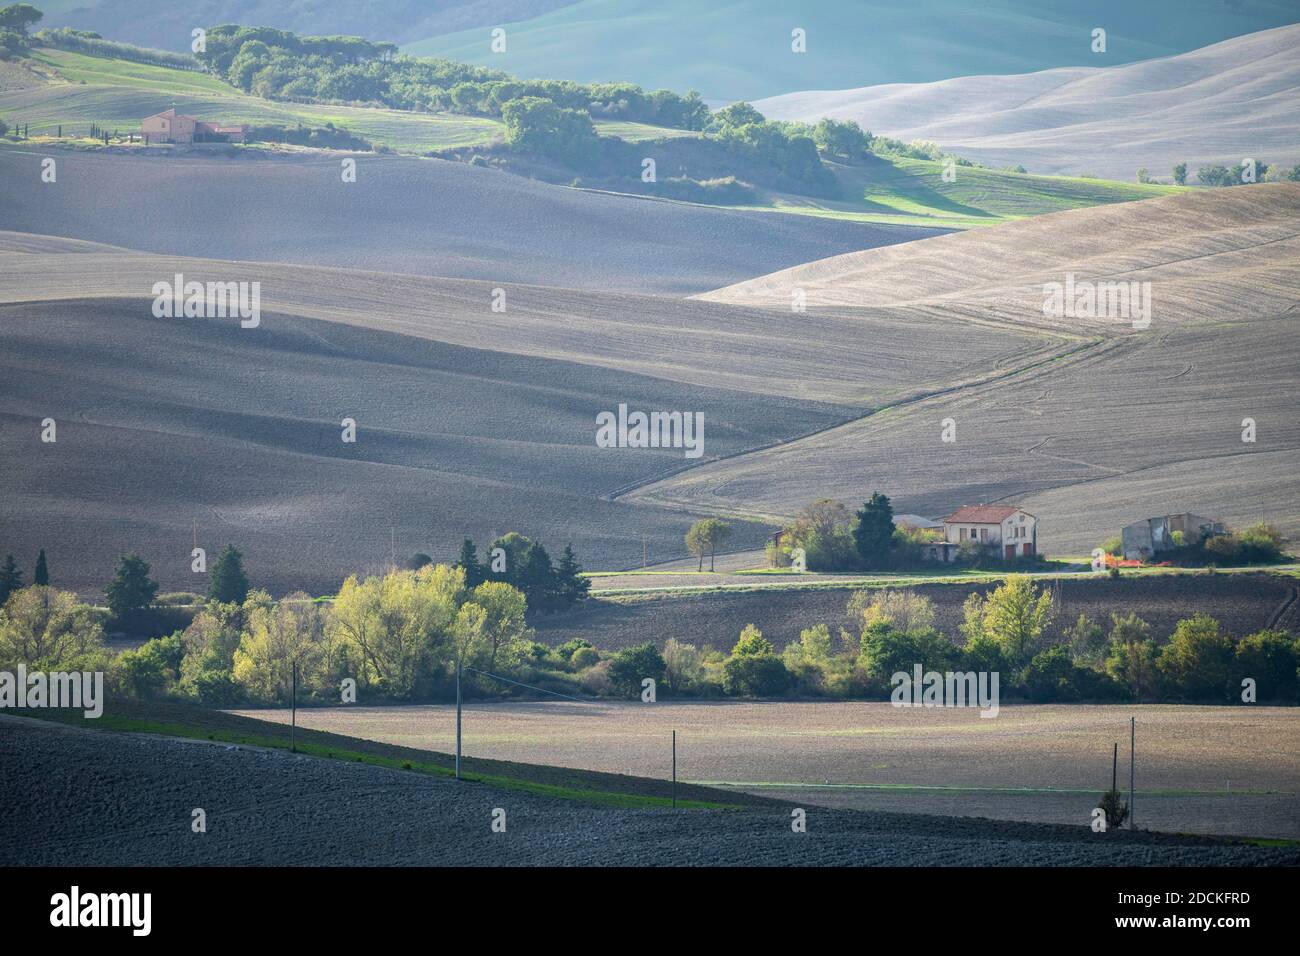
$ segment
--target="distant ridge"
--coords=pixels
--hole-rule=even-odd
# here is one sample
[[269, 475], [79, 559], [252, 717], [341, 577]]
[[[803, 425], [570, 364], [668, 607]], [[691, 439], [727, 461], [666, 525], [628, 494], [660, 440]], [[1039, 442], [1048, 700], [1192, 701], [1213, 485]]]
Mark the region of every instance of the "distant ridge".
[[990, 165], [1023, 165], [1033, 173], [1086, 174], [1132, 181], [1138, 167], [1146, 167], [1152, 176], [1168, 180], [1174, 163], [1187, 162], [1191, 183], [1200, 164], [1238, 162], [1247, 157], [1286, 166], [1300, 163], [1300, 24], [1240, 36], [1181, 55], [1104, 68], [1071, 67], [1013, 76], [970, 76], [922, 84], [893, 84], [841, 90], [795, 92], [758, 101], [755, 106], [769, 118], [811, 122], [823, 117], [854, 120], [873, 132], [908, 140], [930, 140], [959, 155]]

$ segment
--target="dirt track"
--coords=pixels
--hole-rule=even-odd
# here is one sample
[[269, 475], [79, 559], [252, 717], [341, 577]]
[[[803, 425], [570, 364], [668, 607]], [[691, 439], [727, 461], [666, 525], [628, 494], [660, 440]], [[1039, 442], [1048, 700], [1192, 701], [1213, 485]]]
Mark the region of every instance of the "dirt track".
[[[1300, 864], [1300, 853], [1292, 848], [1228, 847], [1195, 840], [1092, 833], [1087, 829], [809, 809], [807, 834], [794, 834], [786, 810], [689, 811], [605, 809], [401, 772], [253, 749], [72, 729], [0, 717], [0, 806], [0, 863], [7, 865], [672, 865], [1207, 865]], [[208, 833], [191, 833], [191, 810], [199, 806], [207, 812]], [[506, 809], [507, 832], [492, 833], [489, 820], [495, 807]]]

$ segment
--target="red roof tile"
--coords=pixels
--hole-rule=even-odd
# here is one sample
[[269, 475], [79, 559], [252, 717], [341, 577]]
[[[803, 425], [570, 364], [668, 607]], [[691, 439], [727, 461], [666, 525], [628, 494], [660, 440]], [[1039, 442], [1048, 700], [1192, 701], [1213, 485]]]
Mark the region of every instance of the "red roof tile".
[[960, 508], [942, 520], [946, 523], [984, 523], [989, 524], [1000, 523], [1022, 509], [1014, 506], [990, 505], [981, 505], [971, 506], [967, 505]]

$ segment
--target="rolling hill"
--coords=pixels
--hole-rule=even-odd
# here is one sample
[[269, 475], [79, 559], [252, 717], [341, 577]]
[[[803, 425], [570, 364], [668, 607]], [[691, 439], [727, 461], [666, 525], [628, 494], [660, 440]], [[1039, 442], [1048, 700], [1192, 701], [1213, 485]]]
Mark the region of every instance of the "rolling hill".
[[[714, 463], [630, 492], [641, 503], [779, 518], [821, 495], [856, 501], [879, 489], [893, 496], [898, 511], [939, 515], [965, 503], [1015, 501], [1039, 517], [1040, 546], [1049, 553], [1082, 554], [1135, 518], [1187, 510], [1219, 516], [1236, 525], [1268, 519], [1292, 535], [1300, 531], [1300, 422], [1296, 418], [1292, 351], [1300, 315], [1300, 185], [1280, 184], [1202, 191], [1129, 204], [1071, 211], [928, 240], [901, 248], [824, 260], [709, 294], [708, 300], [750, 307], [787, 308], [792, 289], [804, 289], [810, 313], [910, 316], [999, 329], [1041, 329], [1073, 338], [1075, 345], [1044, 362], [1001, 367], [1003, 377], [910, 403], [897, 402], [865, 417], [799, 441]], [[1068, 274], [1080, 281], [1123, 280], [1149, 284], [1150, 326], [1142, 330], [1119, 318], [1077, 319], [1044, 315], [1044, 284], [1065, 281]], [[955, 444], [941, 441], [942, 422], [951, 417], [958, 427]], [[1244, 418], [1257, 424], [1257, 441], [1242, 442]], [[918, 335], [915, 347], [923, 353], [934, 341]]]
[[[665, 0], [650, 6], [629, 0], [582, 0], [537, 17], [508, 24], [506, 52], [491, 53], [486, 26], [405, 45], [406, 53], [441, 56], [500, 68], [524, 77], [554, 77], [585, 81], [630, 81], [648, 88], [695, 89], [711, 101], [751, 100], [799, 90], [838, 89], [884, 83], [937, 81], [959, 76], [1032, 72], [1056, 67], [1125, 63], [1186, 52], [1232, 37], [1296, 22], [1300, 17], [1293, 5], [1272, 0], [1192, 0], [1180, 3], [1128, 3], [1117, 0], [1063, 0], [1046, 8], [1032, 0], [991, 0], [975, 5], [957, 0], [930, 0], [902, 5], [881, 0], [823, 2], [795, 10], [779, 0], [743, 0], [721, 5]], [[1091, 53], [1091, 31], [1098, 26], [1108, 30], [1106, 54]], [[806, 30], [807, 53], [791, 53], [791, 30]]]
[[[788, 440], [858, 416], [866, 404], [981, 374], [982, 367], [1030, 358], [1050, 346], [1046, 337], [932, 325], [929, 334], [948, 341], [944, 355], [915, 353], [918, 322], [821, 316], [793, 322], [784, 314], [676, 298], [506, 284], [508, 311], [491, 311], [493, 283], [297, 265], [163, 257], [78, 241], [7, 232], [0, 262], [0, 457], [26, 466], [0, 471], [0, 543], [17, 554], [45, 546], [60, 584], [92, 592], [102, 587], [119, 552], [144, 553], [165, 589], [194, 587], [187, 563], [193, 525], [210, 548], [233, 540], [245, 548], [255, 580], [279, 594], [301, 587], [322, 594], [346, 575], [419, 550], [448, 559], [464, 534], [484, 539], [514, 528], [558, 547], [569, 541], [589, 567], [627, 567], [639, 562], [644, 541], [655, 555], [680, 554], [690, 512], [612, 502], [611, 495], [690, 465], [680, 450], [633, 452], [597, 448], [594, 416], [624, 403], [634, 409], [700, 411], [706, 419], [704, 461]], [[181, 272], [190, 281], [259, 281], [264, 316], [256, 331], [222, 320], [159, 321], [150, 312], [153, 283]], [[736, 542], [757, 546], [767, 529], [740, 521]], [[56, 444], [41, 444], [38, 424], [47, 416], [60, 423]], [[356, 444], [339, 441], [344, 416], [359, 423]]]
[[1192, 182], [1200, 164], [1234, 164], [1247, 157], [1289, 166], [1300, 162], [1300, 26], [1287, 26], [1232, 39], [1179, 55], [1122, 66], [1061, 68], [1023, 75], [969, 76], [923, 84], [893, 83], [856, 89], [797, 92], [758, 101], [755, 105], [769, 118], [813, 122], [822, 117], [853, 120], [873, 132], [907, 140], [928, 140], [967, 158], [990, 165], [1022, 164], [1033, 172], [1094, 175], [1131, 180], [1140, 166], [1167, 180], [1175, 163], [1187, 162]]
[[[58, 183], [43, 189], [17, 190], [0, 208], [0, 229], [57, 235], [164, 254], [329, 265], [401, 273], [610, 290], [696, 293], [816, 257], [932, 235], [934, 231], [743, 212], [568, 189], [466, 164], [388, 156], [361, 157], [356, 183], [342, 183], [338, 158], [319, 153], [277, 159], [209, 156], [168, 157], [61, 151]], [[0, 149], [0, 176], [11, 182], [38, 181], [43, 150], [16, 146]]]

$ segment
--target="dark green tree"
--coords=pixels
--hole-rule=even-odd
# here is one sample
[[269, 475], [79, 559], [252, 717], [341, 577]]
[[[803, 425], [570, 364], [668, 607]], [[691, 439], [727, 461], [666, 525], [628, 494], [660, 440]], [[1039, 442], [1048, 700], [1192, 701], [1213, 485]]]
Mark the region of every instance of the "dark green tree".
[[45, 551], [42, 548], [39, 552], [34, 571], [33, 579], [34, 584], [40, 586], [48, 586], [49, 582], [49, 577]]
[[112, 581], [105, 589], [108, 607], [116, 619], [123, 622], [137, 616], [152, 605], [158, 590], [158, 584], [149, 578], [151, 566], [136, 554], [121, 556]]
[[1186, 185], [1187, 173], [1187, 164], [1184, 162], [1175, 165], [1172, 170], [1175, 183], [1180, 186]]
[[650, 678], [658, 684], [663, 683], [666, 665], [664, 659], [653, 643], [648, 642], [641, 645], [619, 651], [611, 660], [609, 675], [612, 688], [618, 695], [626, 697], [637, 697], [643, 692], [642, 680]]
[[455, 566], [462, 568], [465, 572], [465, 584], [468, 589], [472, 589], [487, 580], [487, 572], [484, 566], [478, 559], [475, 543], [467, 536], [463, 541]]
[[534, 542], [528, 553], [524, 566], [520, 575], [520, 588], [526, 596], [529, 609], [548, 613], [556, 609], [558, 601], [558, 582], [556, 573], [546, 549], [538, 542]]
[[421, 552], [417, 552], [407, 561], [407, 568], [410, 570], [418, 570], [433, 563], [432, 557], [425, 553]]
[[582, 568], [577, 562], [571, 546], [566, 545], [560, 562], [556, 570], [561, 607], [568, 608], [586, 599], [590, 589], [590, 580], [581, 575]]
[[22, 587], [21, 574], [17, 567], [12, 554], [6, 556], [4, 564], [0, 571], [0, 607], [2, 607], [12, 593]]
[[0, 29], [9, 30], [25, 35], [30, 27], [43, 18], [43, 13], [34, 6], [24, 3], [10, 5], [0, 8]]
[[892, 505], [889, 498], [876, 491], [857, 513], [858, 522], [853, 532], [856, 548], [863, 563], [868, 569], [879, 569], [889, 566], [894, 532]]
[[242, 553], [232, 545], [228, 545], [218, 558], [212, 570], [209, 581], [208, 598], [219, 602], [242, 604], [249, 592], [249, 583], [242, 564]]

